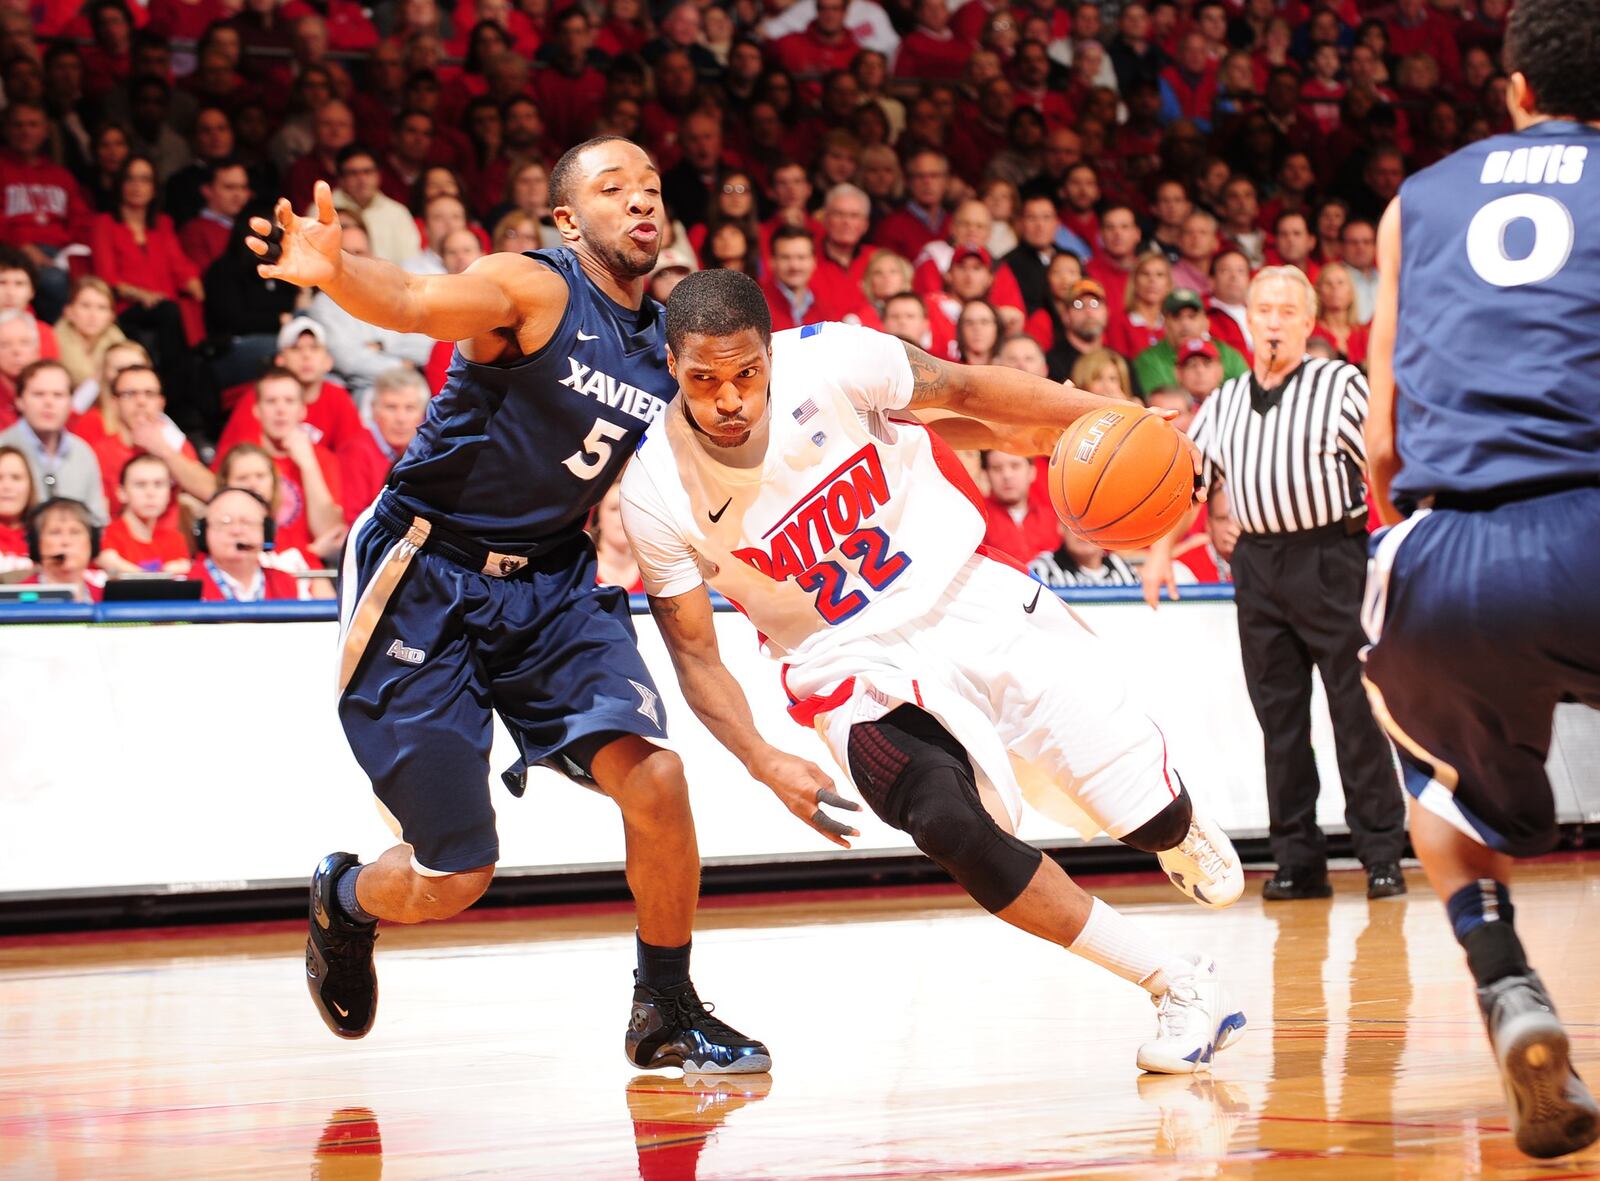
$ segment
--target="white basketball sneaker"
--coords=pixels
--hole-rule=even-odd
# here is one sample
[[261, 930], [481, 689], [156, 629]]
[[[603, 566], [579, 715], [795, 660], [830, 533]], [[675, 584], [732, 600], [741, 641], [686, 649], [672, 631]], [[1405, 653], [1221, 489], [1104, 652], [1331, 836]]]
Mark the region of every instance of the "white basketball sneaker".
[[1137, 1065], [1144, 1071], [1168, 1074], [1188, 1074], [1209, 1069], [1214, 1055], [1238, 1039], [1247, 1024], [1244, 1014], [1229, 1003], [1216, 961], [1189, 954], [1180, 960], [1191, 970], [1168, 978], [1166, 992], [1152, 998], [1158, 1014], [1157, 1038], [1138, 1047]]
[[1244, 887], [1242, 863], [1227, 834], [1213, 821], [1195, 812], [1186, 836], [1178, 846], [1158, 853], [1158, 859], [1164, 871], [1175, 886], [1197, 903], [1212, 908], [1225, 908], [1241, 898]]

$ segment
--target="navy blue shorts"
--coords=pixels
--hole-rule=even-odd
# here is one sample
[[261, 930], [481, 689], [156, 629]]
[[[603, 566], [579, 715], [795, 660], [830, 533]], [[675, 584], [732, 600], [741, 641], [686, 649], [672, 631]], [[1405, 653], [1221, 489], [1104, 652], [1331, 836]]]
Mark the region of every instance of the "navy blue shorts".
[[1399, 747], [1407, 790], [1423, 804], [1490, 848], [1522, 857], [1548, 851], [1558, 838], [1554, 801], [1546, 769], [1555, 705], [1570, 700], [1600, 707], [1600, 488], [1580, 488], [1475, 511], [1436, 510], [1375, 535], [1365, 614], [1369, 633], [1376, 641], [1366, 657], [1375, 708]]
[[663, 705], [637, 646], [625, 591], [597, 585], [593, 547], [583, 536], [503, 579], [486, 575], [416, 547], [371, 514], [358, 521], [348, 546], [340, 588], [342, 653], [339, 713], [346, 735], [398, 837], [413, 846], [416, 869], [437, 874], [460, 872], [495, 863], [499, 849], [489, 784], [492, 713], [498, 713], [520, 749], [521, 759], [502, 778], [520, 796], [526, 767], [545, 763], [583, 783], [600, 740], [633, 733], [658, 742], [666, 739]]

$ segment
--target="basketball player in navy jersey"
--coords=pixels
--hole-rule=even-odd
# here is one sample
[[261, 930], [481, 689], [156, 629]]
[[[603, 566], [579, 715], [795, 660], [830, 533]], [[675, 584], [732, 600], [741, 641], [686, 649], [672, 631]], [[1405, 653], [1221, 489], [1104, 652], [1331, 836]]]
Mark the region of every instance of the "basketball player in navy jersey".
[[1600, 707], [1600, 229], [1600, 0], [1518, 0], [1508, 27], [1512, 132], [1477, 142], [1407, 180], [1383, 217], [1379, 238], [1379, 287], [1369, 360], [1371, 401], [1366, 440], [1375, 493], [1388, 528], [1375, 539], [1367, 593], [1368, 675], [1376, 711], [1397, 743], [1409, 792], [1411, 840], [1465, 950], [1509, 1103], [1517, 1147], [1535, 1157], [1554, 1157], [1583, 1148], [1600, 1137], [1600, 1110], [1571, 1065], [1567, 1035], [1517, 936], [1509, 885], [1514, 858], [1547, 852], [1557, 841], [1554, 801], [1545, 770], [1555, 706], [1565, 699]]
[[[384, 261], [345, 254], [328, 185], [316, 185], [314, 216], [299, 216], [280, 199], [274, 225], [257, 217], [249, 243], [263, 277], [317, 287], [357, 318], [382, 327], [458, 342], [444, 387], [377, 501], [352, 527], [341, 580], [340, 717], [350, 743], [401, 843], [367, 866], [345, 852], [325, 857], [312, 877], [307, 972], [313, 1002], [334, 1034], [357, 1039], [371, 1030], [378, 996], [372, 955], [377, 919], [410, 923], [453, 917], [484, 894], [499, 854], [489, 783], [492, 709], [515, 738], [522, 758], [502, 778], [520, 796], [527, 766], [544, 763], [611, 796], [623, 812], [627, 875], [638, 913], [638, 969], [625, 1051], [636, 1066], [747, 1073], [769, 1069], [768, 1049], [709, 1014], [689, 978], [689, 950], [700, 873], [697, 847], [682, 762], [660, 744], [667, 736], [659, 696], [639, 653], [624, 591], [597, 586], [595, 557], [583, 523], [677, 388], [666, 367], [662, 308], [643, 293], [658, 252], [663, 214], [658, 173], [646, 153], [622, 138], [590, 140], [566, 153], [550, 175], [554, 216], [565, 245], [558, 249], [487, 255], [458, 275], [414, 276]], [[795, 768], [775, 762], [759, 774], [780, 780]]]

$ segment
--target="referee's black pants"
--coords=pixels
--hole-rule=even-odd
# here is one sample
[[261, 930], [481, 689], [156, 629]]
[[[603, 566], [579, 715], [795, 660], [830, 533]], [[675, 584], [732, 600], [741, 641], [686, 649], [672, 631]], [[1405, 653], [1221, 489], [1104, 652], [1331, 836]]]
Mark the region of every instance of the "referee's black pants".
[[1326, 866], [1325, 839], [1315, 820], [1320, 784], [1311, 742], [1312, 667], [1321, 674], [1334, 731], [1337, 761], [1346, 799], [1345, 817], [1357, 855], [1366, 866], [1401, 860], [1405, 841], [1405, 812], [1398, 772], [1389, 743], [1375, 722], [1362, 683], [1358, 653], [1366, 641], [1359, 618], [1366, 574], [1366, 533], [1347, 534], [1338, 526], [1303, 534], [1241, 535], [1232, 559], [1236, 608], [1245, 680], [1263, 734], [1271, 848], [1279, 866], [1316, 871]]

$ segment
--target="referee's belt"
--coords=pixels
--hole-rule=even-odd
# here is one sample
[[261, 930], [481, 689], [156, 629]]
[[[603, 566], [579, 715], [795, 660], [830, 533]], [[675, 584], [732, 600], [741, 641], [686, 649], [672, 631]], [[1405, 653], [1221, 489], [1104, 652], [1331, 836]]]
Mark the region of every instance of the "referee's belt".
[[532, 563], [542, 565], [544, 559], [567, 546], [582, 534], [553, 539], [549, 546], [541, 546], [534, 554], [512, 554], [497, 552], [454, 531], [434, 520], [405, 511], [385, 490], [374, 504], [374, 516], [396, 535], [409, 541], [423, 552], [433, 552], [464, 568], [497, 578], [510, 578], [520, 573]]
[[1271, 544], [1287, 544], [1334, 540], [1349, 537], [1367, 535], [1365, 511], [1357, 515], [1353, 515], [1327, 525], [1305, 529], [1277, 532], [1241, 531], [1239, 540]]

